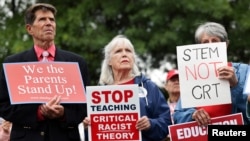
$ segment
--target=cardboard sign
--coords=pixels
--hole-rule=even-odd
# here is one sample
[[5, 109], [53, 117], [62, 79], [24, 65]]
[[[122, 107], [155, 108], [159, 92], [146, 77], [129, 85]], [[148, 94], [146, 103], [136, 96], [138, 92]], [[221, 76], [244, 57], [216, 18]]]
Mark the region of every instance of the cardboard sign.
[[45, 103], [49, 101], [55, 95], [61, 96], [61, 103], [86, 103], [86, 99], [84, 86], [78, 63], [70, 62], [45, 62], [47, 63], [39, 62], [27, 62], [23, 63], [4, 63], [3, 66], [5, 74], [6, 81], [10, 97], [11, 103], [12, 104], [38, 103]]
[[91, 125], [88, 130], [89, 136], [89, 141], [141, 141], [141, 132], [136, 129], [136, 123], [140, 117], [139, 93], [139, 89], [138, 85], [108, 85], [106, 86], [87, 86], [87, 102], [88, 116], [91, 122]]
[[[207, 127], [204, 126], [204, 127], [197, 125], [199, 124], [195, 121], [191, 122], [188, 122], [180, 124], [176, 124], [169, 126], [169, 130], [170, 136], [171, 141], [207, 141], [208, 136]], [[244, 123], [242, 115], [242, 113], [236, 113], [238, 114], [233, 114], [219, 117], [213, 118], [211, 118], [211, 125], [243, 125]]]
[[182, 108], [187, 108], [191, 107], [204, 106], [214, 105], [225, 104], [231, 103], [231, 99], [230, 88], [228, 80], [223, 80], [218, 78], [217, 68], [228, 65], [227, 58], [227, 50], [225, 42], [221, 43], [198, 44], [181, 46], [177, 46], [177, 56], [179, 77], [180, 87], [180, 93]]

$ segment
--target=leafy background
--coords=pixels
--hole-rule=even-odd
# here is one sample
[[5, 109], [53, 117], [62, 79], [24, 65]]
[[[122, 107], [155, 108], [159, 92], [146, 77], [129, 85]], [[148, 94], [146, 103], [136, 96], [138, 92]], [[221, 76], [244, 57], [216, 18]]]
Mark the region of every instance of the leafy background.
[[149, 0], [65, 0], [61, 1], [57, 0], [32, 0], [28, 1], [14, 0], [0, 0], [0, 62], [5, 56], [19, 52], [32, 47], [32, 40], [25, 30], [24, 19], [24, 10], [31, 4], [38, 2], [44, 2], [53, 4], [59, 10], [56, 17], [57, 23], [57, 27], [56, 46], [79, 54], [87, 60], [90, 71], [91, 79], [91, 85], [96, 85], [99, 77], [101, 62], [103, 58], [102, 51], [103, 47], [117, 34], [124, 34], [132, 41], [139, 56], [140, 60], [138, 61], [141, 71], [149, 77], [164, 91], [163, 86], [167, 72], [171, 69], [177, 67], [176, 56], [176, 46], [190, 44], [194, 44], [194, 34], [195, 30], [200, 23], [208, 21], [218, 22], [224, 25], [229, 34], [230, 44], [228, 50], [228, 60], [246, 63], [249, 63], [250, 57], [250, 38], [250, 1], [248, 0]]

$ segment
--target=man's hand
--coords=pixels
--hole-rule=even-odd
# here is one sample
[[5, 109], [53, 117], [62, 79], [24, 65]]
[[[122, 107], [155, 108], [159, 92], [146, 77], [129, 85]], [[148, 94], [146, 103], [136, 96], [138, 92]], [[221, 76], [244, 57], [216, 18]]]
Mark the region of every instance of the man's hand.
[[61, 105], [60, 104], [61, 97], [59, 96], [55, 96], [47, 103], [42, 105], [40, 110], [41, 110], [42, 115], [47, 118], [51, 119], [60, 118], [64, 115], [64, 107]]

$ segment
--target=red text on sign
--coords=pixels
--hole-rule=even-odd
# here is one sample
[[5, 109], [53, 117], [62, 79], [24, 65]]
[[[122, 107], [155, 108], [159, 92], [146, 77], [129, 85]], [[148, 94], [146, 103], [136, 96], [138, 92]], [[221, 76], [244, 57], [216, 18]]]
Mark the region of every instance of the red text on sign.
[[111, 103], [109, 102], [120, 103], [127, 103], [129, 100], [130, 97], [131, 99], [133, 95], [133, 91], [129, 90], [125, 90], [121, 91], [120, 90], [117, 90], [113, 91], [93, 91], [92, 94], [92, 102], [95, 104], [99, 104], [103, 99], [105, 103]]
[[[185, 70], [186, 80], [192, 79], [191, 78], [195, 80], [202, 79], [207, 79], [213, 75], [214, 76], [218, 77], [217, 68], [218, 70], [218, 65], [220, 65], [223, 63], [221, 62], [211, 62], [207, 63], [201, 63], [197, 65], [198, 64], [194, 64], [193, 67], [193, 68], [186, 66], [185, 65]], [[211, 68], [213, 69], [210, 69]]]

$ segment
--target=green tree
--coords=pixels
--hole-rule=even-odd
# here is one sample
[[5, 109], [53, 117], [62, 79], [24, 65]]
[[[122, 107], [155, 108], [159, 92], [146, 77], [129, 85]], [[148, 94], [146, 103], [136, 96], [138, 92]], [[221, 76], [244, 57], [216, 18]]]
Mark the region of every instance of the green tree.
[[[228, 52], [230, 61], [238, 61], [248, 63], [250, 54], [249, 45], [250, 24], [249, 19], [250, 14], [248, 6], [250, 3], [248, 0], [209, 0], [205, 1], [191, 0], [82, 0], [74, 1], [70, 0], [56, 1], [43, 0], [42, 2], [47, 2], [55, 5], [58, 10], [57, 21], [57, 31], [56, 44], [61, 48], [73, 51], [83, 56], [87, 61], [90, 69], [92, 84], [96, 85], [99, 77], [102, 56], [102, 49], [116, 34], [123, 34], [130, 38], [140, 58], [144, 61], [141, 70], [147, 73], [147, 69], [156, 68], [160, 68], [165, 62], [161, 60], [169, 61], [176, 66], [176, 59], [174, 56], [176, 53], [176, 46], [190, 44], [194, 44], [194, 33], [199, 23], [207, 21], [213, 21], [221, 23], [225, 26], [229, 34], [230, 42], [230, 46]], [[31, 47], [32, 43], [30, 36], [26, 33], [23, 20], [23, 11], [29, 3], [20, 2], [16, 4], [14, 0], [10, 3], [6, 3], [4, 7], [8, 7], [13, 14], [13, 17], [8, 17], [1, 23], [0, 46], [0, 60], [6, 56]], [[0, 9], [0, 16], [6, 17], [4, 15]]]

